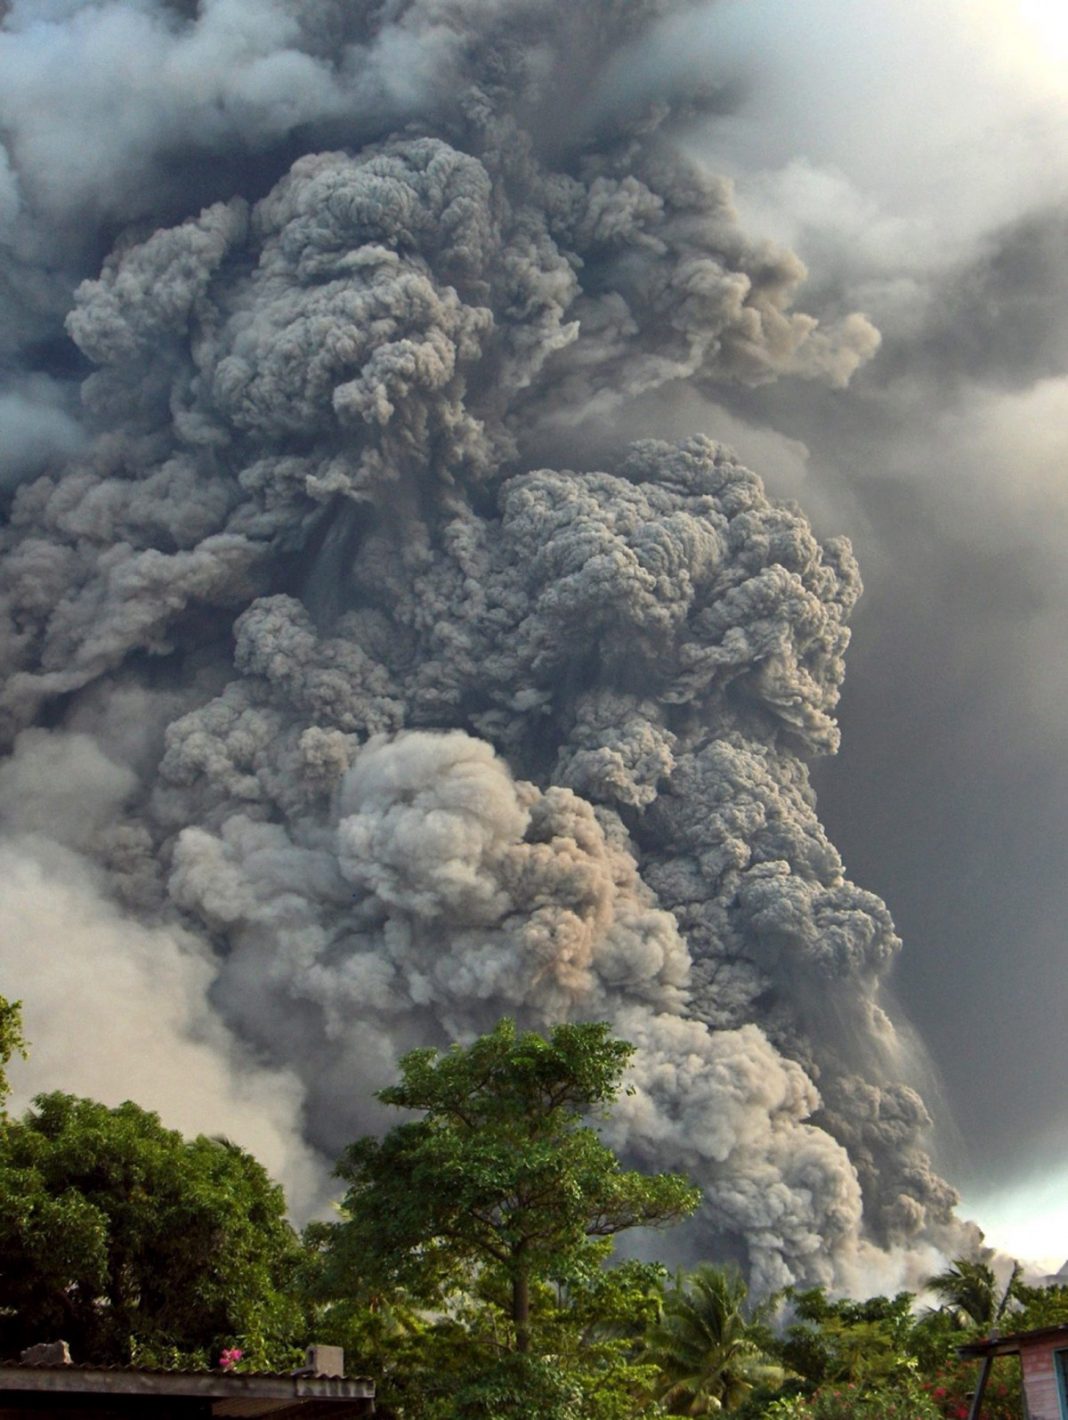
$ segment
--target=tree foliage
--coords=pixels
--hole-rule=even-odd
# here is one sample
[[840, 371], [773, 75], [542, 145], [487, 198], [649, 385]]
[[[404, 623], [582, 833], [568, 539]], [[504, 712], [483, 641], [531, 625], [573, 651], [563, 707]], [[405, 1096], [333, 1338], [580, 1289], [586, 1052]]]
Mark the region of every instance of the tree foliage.
[[1014, 1299], [1017, 1307], [1012, 1311], [1011, 1321], [1013, 1330], [1027, 1330], [1068, 1323], [1068, 1286], [1056, 1282], [1046, 1286], [1030, 1286], [1017, 1281], [1014, 1288]]
[[[851, 1415], [870, 1420], [918, 1420], [923, 1415], [958, 1420], [967, 1415], [980, 1363], [959, 1359], [956, 1347], [986, 1332], [988, 1325], [977, 1325], [960, 1301], [966, 1297], [980, 1316], [990, 1316], [990, 1308], [976, 1303], [976, 1280], [991, 1301], [995, 1316], [1001, 1300], [1018, 1308], [1021, 1289], [1016, 1276], [1002, 1289], [991, 1271], [989, 1279], [967, 1259], [956, 1259], [938, 1278], [945, 1279], [937, 1294], [951, 1297], [950, 1306], [916, 1309], [916, 1296], [905, 1291], [893, 1297], [875, 1296], [864, 1300], [830, 1299], [821, 1287], [804, 1291], [788, 1288], [783, 1300], [790, 1318], [770, 1345], [794, 1377], [782, 1397], [743, 1413], [750, 1420], [839, 1420]], [[1009, 1420], [1020, 1415], [1020, 1366], [1010, 1357], [998, 1361], [984, 1400], [984, 1420]], [[1015, 1329], [1022, 1314], [1016, 1310], [1011, 1322]]]
[[[634, 1420], [727, 1412], [746, 1420], [963, 1420], [978, 1367], [955, 1352], [1007, 1314], [1014, 1331], [1068, 1321], [1068, 1286], [1026, 1287], [1015, 1272], [1006, 1287], [982, 1260], [957, 1258], [928, 1283], [943, 1305], [917, 1310], [913, 1294], [834, 1300], [821, 1288], [792, 1289], [753, 1308], [739, 1273], [704, 1264], [669, 1287], [660, 1263], [610, 1260], [615, 1233], [686, 1216], [698, 1193], [681, 1177], [626, 1171], [594, 1127], [618, 1095], [631, 1048], [602, 1025], [560, 1026], [546, 1039], [503, 1022], [490, 1035], [447, 1052], [415, 1051], [401, 1062], [401, 1079], [379, 1098], [421, 1116], [347, 1150], [337, 1170], [348, 1186], [341, 1223], [312, 1225], [301, 1244], [286, 1221], [284, 1197], [255, 1160], [223, 1139], [185, 1140], [132, 1102], [115, 1109], [64, 1094], [41, 1095], [22, 1119], [0, 1121], [0, 1359], [35, 1341], [63, 1337], [84, 1361], [209, 1366], [224, 1347], [242, 1352], [241, 1369], [289, 1367], [309, 1337], [345, 1346], [350, 1365], [375, 1376], [382, 1420]], [[1019, 1365], [1002, 1357], [984, 1397], [984, 1420], [1014, 1420], [1022, 1404]], [[0, 999], [0, 1107], [7, 1061], [24, 1050], [19, 1003]]]
[[777, 1388], [784, 1378], [784, 1369], [766, 1352], [767, 1333], [763, 1325], [767, 1306], [747, 1310], [748, 1288], [738, 1272], [705, 1264], [684, 1277], [665, 1296], [661, 1318], [650, 1332], [648, 1358], [660, 1371], [659, 1397], [671, 1414], [698, 1416], [737, 1409], [757, 1386]]
[[823, 1387], [809, 1397], [798, 1396], [786, 1397], [771, 1403], [763, 1412], [762, 1420], [941, 1420], [944, 1413], [916, 1380], [912, 1379], [893, 1387], [873, 1387], [851, 1382]]
[[6, 1103], [10, 1090], [6, 1069], [12, 1058], [17, 1055], [25, 1059], [27, 1052], [27, 1044], [23, 1035], [21, 1009], [21, 1002], [17, 1001], [12, 1002], [0, 995], [0, 1120], [6, 1118]]
[[957, 1317], [960, 1324], [988, 1328], [993, 1325], [1011, 1294], [1016, 1278], [1015, 1272], [1001, 1302], [1002, 1292], [992, 1268], [982, 1261], [961, 1257], [954, 1260], [946, 1270], [929, 1278], [926, 1284]]
[[629, 1261], [606, 1267], [607, 1242], [599, 1243], [569, 1278], [532, 1284], [532, 1305], [538, 1320], [530, 1353], [515, 1351], [507, 1285], [495, 1269], [484, 1269], [451, 1294], [447, 1308], [418, 1308], [396, 1292], [388, 1296], [366, 1288], [318, 1306], [314, 1324], [316, 1337], [345, 1347], [354, 1364], [376, 1378], [376, 1411], [386, 1420], [465, 1420], [476, 1415], [496, 1420], [638, 1420], [663, 1414], [653, 1395], [658, 1372], [643, 1355], [645, 1332], [660, 1311], [665, 1272], [659, 1264]]
[[0, 1132], [0, 1346], [7, 1357], [33, 1342], [63, 1337], [78, 1359], [111, 1363], [198, 1355], [205, 1365], [213, 1348], [239, 1341], [249, 1358], [271, 1358], [300, 1325], [301, 1311], [291, 1289], [299, 1256], [298, 1240], [285, 1219], [284, 1195], [252, 1157], [228, 1142], [200, 1137], [190, 1141], [162, 1126], [157, 1116], [128, 1102], [112, 1110], [91, 1100], [56, 1093], [40, 1096], [21, 1120], [7, 1122]]
[[799, 1291], [789, 1288], [786, 1295], [795, 1316], [776, 1348], [787, 1368], [817, 1386], [825, 1382], [843, 1383], [884, 1384], [898, 1379], [917, 1368], [913, 1348], [914, 1319], [912, 1309], [915, 1297], [906, 1291], [891, 1298], [880, 1296], [863, 1301], [828, 1298], [822, 1287]]
[[422, 1118], [397, 1126], [382, 1139], [363, 1138], [347, 1149], [336, 1171], [349, 1185], [343, 1204], [344, 1219], [327, 1239], [328, 1272], [340, 1292], [348, 1275], [387, 1290], [402, 1287], [427, 1301], [440, 1301], [459, 1283], [480, 1272], [507, 1285], [516, 1350], [530, 1349], [532, 1286], [580, 1269], [596, 1241], [634, 1227], [662, 1225], [688, 1215], [696, 1205], [699, 1192], [678, 1175], [648, 1175], [626, 1170], [585, 1119], [614, 1100], [633, 1047], [612, 1037], [605, 1024], [561, 1025], [546, 1039], [534, 1033], [519, 1034], [507, 1019], [489, 1034], [444, 1053], [418, 1049], [402, 1059], [400, 1082], [378, 1094], [385, 1103], [422, 1112]]

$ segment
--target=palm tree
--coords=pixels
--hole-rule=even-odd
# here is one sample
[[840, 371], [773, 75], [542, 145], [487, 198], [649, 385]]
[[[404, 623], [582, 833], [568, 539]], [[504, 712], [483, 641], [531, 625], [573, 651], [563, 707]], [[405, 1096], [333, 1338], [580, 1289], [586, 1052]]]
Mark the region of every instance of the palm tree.
[[747, 1286], [737, 1272], [705, 1264], [677, 1282], [675, 1288], [666, 1295], [661, 1318], [652, 1329], [647, 1344], [647, 1356], [661, 1371], [662, 1383], [657, 1396], [672, 1415], [701, 1416], [737, 1409], [756, 1385], [778, 1386], [784, 1378], [783, 1368], [768, 1358], [759, 1340], [761, 1307], [746, 1315]]
[[951, 1312], [962, 1327], [969, 1324], [989, 1330], [1000, 1319], [1015, 1289], [1021, 1271], [1019, 1263], [1014, 1264], [1013, 1273], [999, 1303], [999, 1284], [991, 1267], [985, 1263], [965, 1258], [956, 1258], [947, 1270], [928, 1279], [925, 1285], [941, 1298], [946, 1309]]

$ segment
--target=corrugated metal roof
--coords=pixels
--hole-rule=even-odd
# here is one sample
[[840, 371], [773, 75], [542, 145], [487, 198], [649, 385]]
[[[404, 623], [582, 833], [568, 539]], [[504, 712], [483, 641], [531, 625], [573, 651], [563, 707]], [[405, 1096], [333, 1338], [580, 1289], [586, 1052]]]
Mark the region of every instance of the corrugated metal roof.
[[367, 1377], [331, 1377], [297, 1373], [284, 1374], [157, 1370], [127, 1365], [92, 1365], [1, 1362], [0, 1367], [0, 1396], [7, 1408], [18, 1407], [18, 1397], [53, 1396], [57, 1405], [86, 1397], [137, 1397], [144, 1401], [179, 1402], [184, 1400], [209, 1402], [214, 1415], [247, 1417], [305, 1412], [342, 1419], [373, 1414], [375, 1384]]
[[247, 1378], [252, 1379], [291, 1380], [297, 1377], [308, 1379], [352, 1380], [373, 1384], [372, 1378], [359, 1376], [315, 1377], [304, 1371], [272, 1372], [235, 1372], [223, 1369], [207, 1370], [144, 1367], [128, 1363], [74, 1363], [58, 1365], [54, 1363], [28, 1362], [0, 1358], [0, 1371], [16, 1370], [33, 1371], [52, 1369], [65, 1372], [106, 1373], [134, 1373], [147, 1376], [212, 1376], [235, 1379]]
[[1068, 1323], [1059, 1323], [1027, 1331], [995, 1335], [956, 1347], [958, 1355], [964, 1358], [975, 1358], [980, 1356], [1017, 1354], [1022, 1347], [1051, 1340], [1063, 1339], [1068, 1341]]

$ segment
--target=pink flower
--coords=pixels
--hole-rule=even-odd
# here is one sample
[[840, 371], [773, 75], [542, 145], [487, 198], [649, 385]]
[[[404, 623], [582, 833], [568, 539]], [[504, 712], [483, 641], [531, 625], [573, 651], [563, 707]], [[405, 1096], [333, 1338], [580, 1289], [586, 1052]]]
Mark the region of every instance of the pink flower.
[[239, 1348], [224, 1348], [220, 1353], [218, 1365], [221, 1369], [228, 1370], [234, 1367], [242, 1358], [244, 1354], [243, 1350]]

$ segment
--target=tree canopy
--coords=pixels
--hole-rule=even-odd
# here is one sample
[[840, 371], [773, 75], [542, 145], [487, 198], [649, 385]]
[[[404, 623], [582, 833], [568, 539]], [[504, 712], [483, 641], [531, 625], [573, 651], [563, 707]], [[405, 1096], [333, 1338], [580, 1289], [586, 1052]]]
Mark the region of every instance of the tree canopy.
[[[42, 1095], [19, 1120], [0, 1114], [0, 1359], [40, 1340], [66, 1339], [80, 1361], [207, 1366], [241, 1357], [241, 1368], [288, 1368], [311, 1338], [346, 1346], [349, 1367], [375, 1375], [383, 1420], [649, 1420], [668, 1414], [732, 1413], [739, 1420], [957, 1420], [967, 1415], [977, 1367], [956, 1350], [1005, 1315], [1015, 1330], [1068, 1319], [1068, 1287], [1023, 1285], [1017, 1272], [1001, 1283], [982, 1258], [957, 1258], [927, 1283], [943, 1304], [917, 1310], [912, 1293], [852, 1300], [794, 1287], [752, 1308], [740, 1274], [703, 1263], [666, 1288], [666, 1270], [656, 1262], [608, 1263], [615, 1235], [624, 1229], [669, 1223], [693, 1210], [699, 1192], [677, 1175], [645, 1175], [624, 1168], [596, 1131], [620, 1092], [631, 1048], [602, 1025], [560, 1025], [547, 1039], [506, 1022], [467, 1046], [411, 1052], [380, 1100], [417, 1114], [379, 1139], [359, 1139], [337, 1166], [348, 1187], [339, 1224], [313, 1224], [299, 1241], [286, 1220], [284, 1196], [253, 1157], [223, 1139], [184, 1139], [132, 1102], [113, 1108], [65, 1094]], [[1021, 1405], [1019, 1365], [1004, 1357], [984, 1396], [984, 1417], [1012, 1420]], [[19, 1003], [0, 999], [0, 1108], [7, 1088], [2, 1066], [24, 1050]]]
[[6, 1072], [6, 1067], [15, 1054], [26, 1058], [26, 1044], [22, 1029], [21, 1002], [17, 1001], [12, 1002], [0, 995], [0, 1119], [6, 1118], [6, 1103], [10, 1088]]
[[988, 1328], [998, 1320], [1013, 1300], [1020, 1274], [1019, 1264], [1015, 1264], [1012, 1274], [1006, 1286], [1002, 1289], [991, 1266], [980, 1260], [961, 1257], [955, 1259], [945, 1271], [928, 1278], [926, 1285], [942, 1299], [944, 1305], [952, 1310], [962, 1323]]
[[55, 1093], [40, 1096], [21, 1120], [6, 1122], [0, 1133], [0, 1349], [7, 1356], [34, 1342], [63, 1337], [78, 1358], [119, 1362], [208, 1349], [243, 1337], [252, 1352], [293, 1330], [301, 1313], [288, 1287], [300, 1257], [297, 1239], [286, 1220], [283, 1192], [251, 1156], [227, 1141], [200, 1137], [190, 1141], [162, 1126], [158, 1116], [128, 1102], [112, 1110], [91, 1100]]
[[548, 1039], [531, 1032], [520, 1034], [507, 1019], [489, 1034], [443, 1053], [419, 1049], [402, 1058], [400, 1082], [378, 1093], [384, 1103], [423, 1112], [422, 1118], [396, 1126], [382, 1139], [362, 1138], [345, 1151], [337, 1172], [350, 1186], [342, 1204], [345, 1216], [331, 1240], [334, 1263], [390, 1287], [403, 1286], [424, 1297], [442, 1294], [452, 1280], [480, 1269], [507, 1282], [517, 1351], [529, 1350], [531, 1282], [565, 1276], [580, 1265], [595, 1241], [631, 1228], [669, 1223], [692, 1212], [700, 1193], [681, 1176], [627, 1171], [585, 1119], [615, 1100], [633, 1047], [613, 1037], [605, 1024], [569, 1024], [556, 1027]]
[[705, 1264], [685, 1277], [664, 1298], [662, 1316], [649, 1335], [649, 1356], [661, 1373], [660, 1398], [670, 1414], [693, 1416], [736, 1410], [757, 1386], [776, 1387], [783, 1381], [784, 1369], [766, 1353], [768, 1334], [763, 1324], [768, 1306], [748, 1308], [748, 1287], [738, 1272]]

